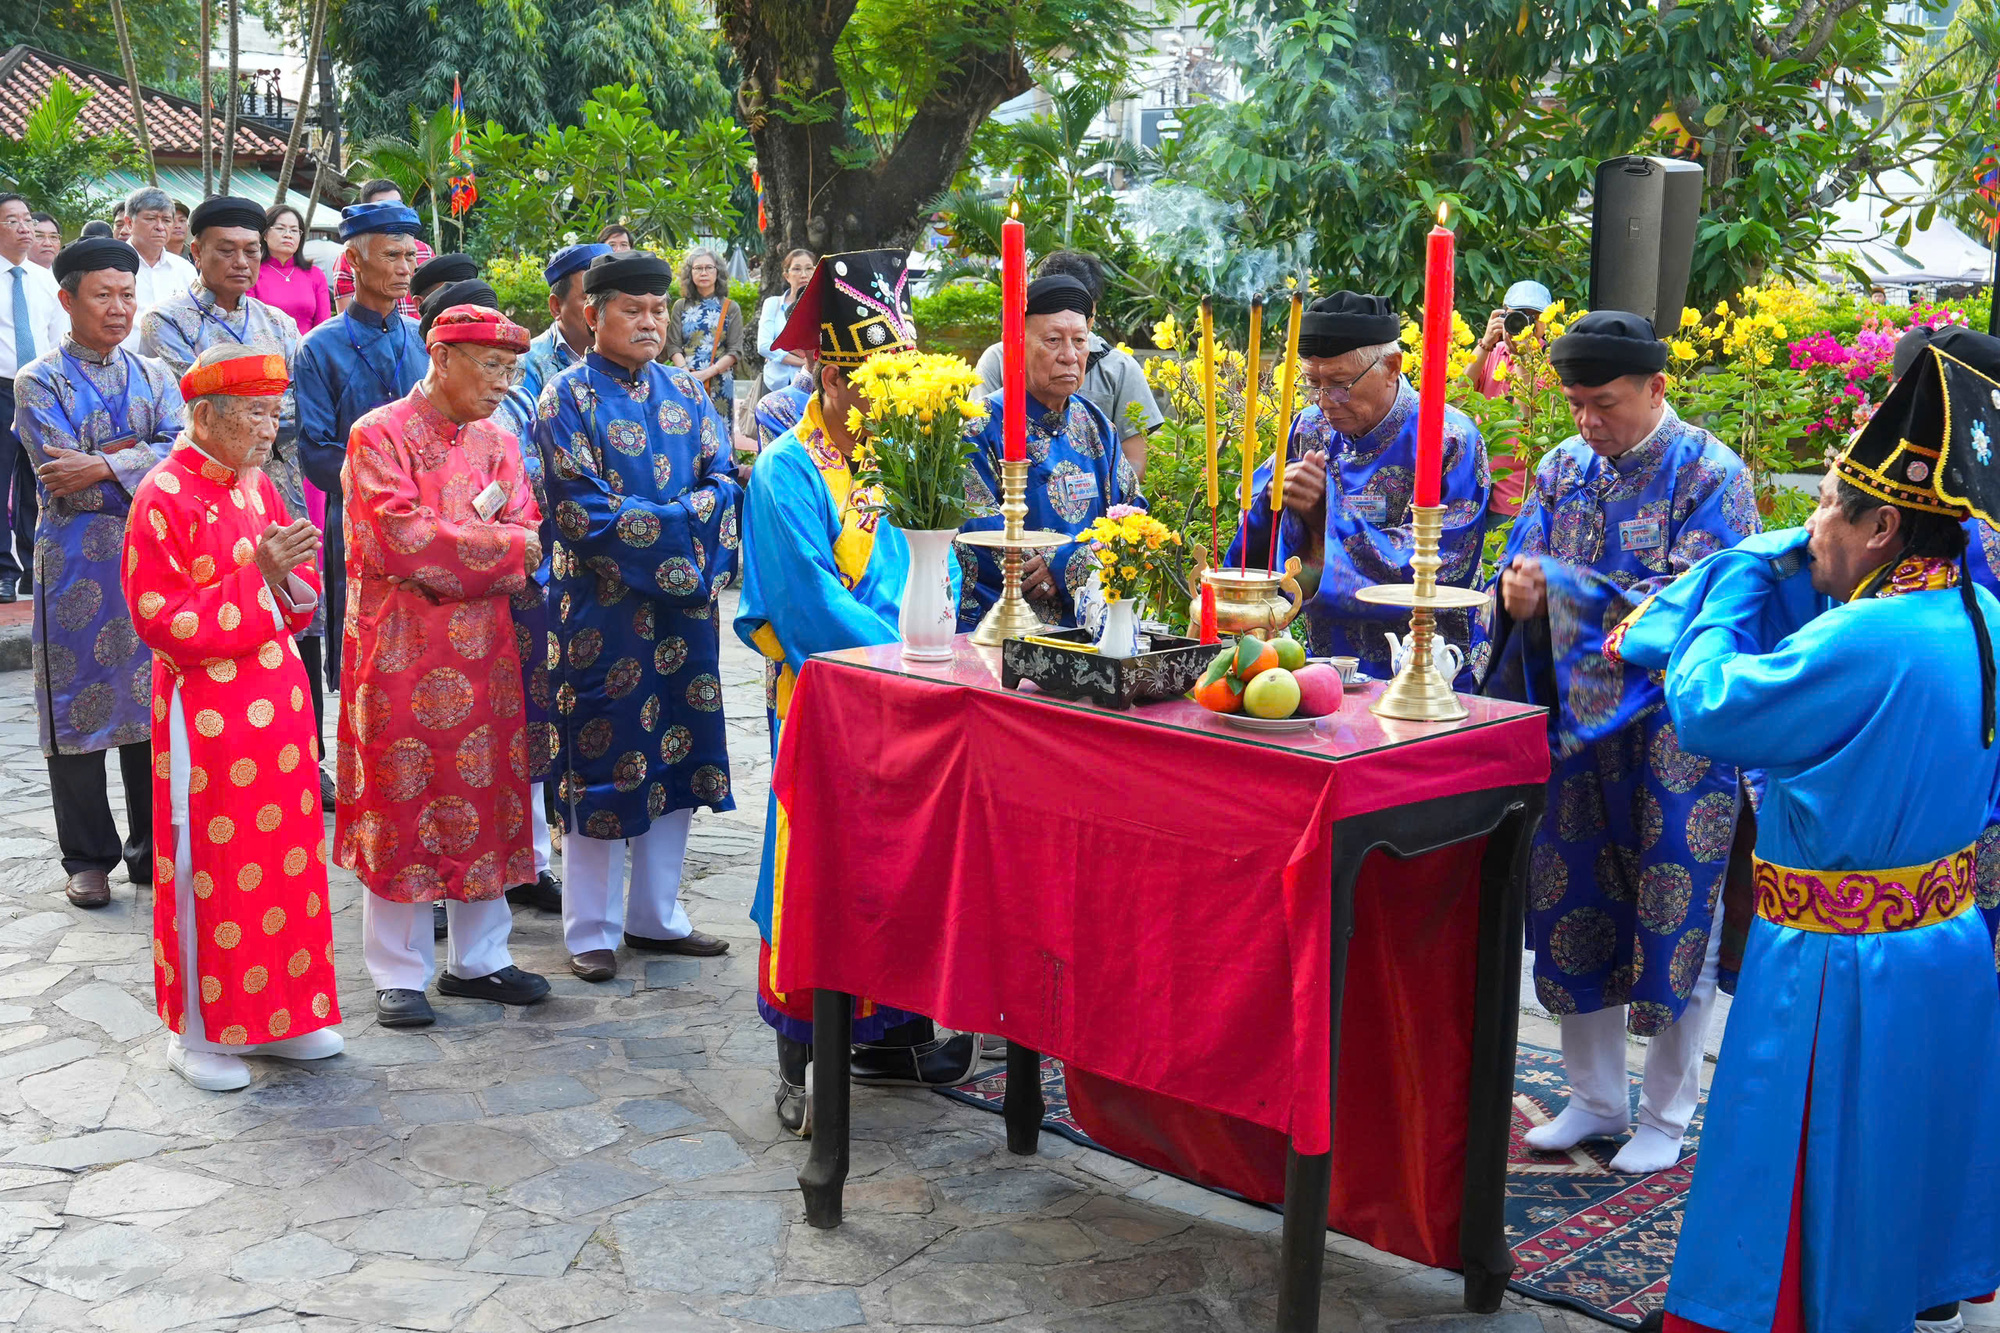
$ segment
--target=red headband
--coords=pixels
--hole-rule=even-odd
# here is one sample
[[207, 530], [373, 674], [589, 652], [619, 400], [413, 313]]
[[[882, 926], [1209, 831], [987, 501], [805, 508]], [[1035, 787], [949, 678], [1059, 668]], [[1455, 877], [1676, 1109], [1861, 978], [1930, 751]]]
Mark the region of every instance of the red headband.
[[439, 314], [433, 322], [427, 338], [427, 346], [442, 343], [482, 345], [522, 354], [529, 348], [530, 335], [524, 327], [514, 323], [497, 310], [469, 304], [452, 306]]
[[286, 392], [291, 383], [284, 356], [276, 354], [249, 354], [202, 366], [193, 367], [180, 379], [180, 391], [184, 401], [215, 394], [239, 397], [260, 397], [279, 396]]

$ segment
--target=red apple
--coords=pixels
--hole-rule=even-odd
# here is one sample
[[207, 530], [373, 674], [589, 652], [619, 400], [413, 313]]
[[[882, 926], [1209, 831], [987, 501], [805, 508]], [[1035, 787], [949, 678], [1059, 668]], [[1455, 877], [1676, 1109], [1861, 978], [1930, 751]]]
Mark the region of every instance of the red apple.
[[1312, 663], [1294, 672], [1300, 695], [1299, 715], [1317, 717], [1330, 715], [1340, 708], [1344, 695], [1344, 689], [1338, 669], [1324, 663]]

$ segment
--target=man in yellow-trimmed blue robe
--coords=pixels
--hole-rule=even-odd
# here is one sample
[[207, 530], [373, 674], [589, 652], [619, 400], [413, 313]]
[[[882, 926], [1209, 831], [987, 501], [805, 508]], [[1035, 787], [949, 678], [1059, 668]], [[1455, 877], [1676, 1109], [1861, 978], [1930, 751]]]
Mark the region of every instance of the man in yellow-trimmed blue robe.
[[[902, 534], [872, 511], [874, 495], [858, 486], [849, 461], [860, 439], [846, 428], [849, 411], [863, 404], [847, 375], [872, 354], [914, 349], [902, 251], [871, 251], [823, 258], [773, 348], [817, 357], [816, 385], [798, 424], [762, 451], [753, 469], [744, 507], [742, 547], [744, 578], [736, 630], [743, 641], [764, 656], [774, 757], [795, 684], [807, 658], [819, 652], [894, 642], [910, 556]], [[776, 848], [781, 815], [773, 792], [753, 916], [764, 942], [759, 971], [759, 1011], [777, 1032], [779, 1059], [778, 1113], [787, 1127], [808, 1136], [813, 997], [810, 992], [779, 993], [772, 986], [783, 927], [782, 870]], [[855, 1018], [852, 1075], [857, 1081], [938, 1086], [964, 1082], [978, 1063], [978, 1037], [968, 1034], [940, 1042], [930, 1019], [860, 1001]]]

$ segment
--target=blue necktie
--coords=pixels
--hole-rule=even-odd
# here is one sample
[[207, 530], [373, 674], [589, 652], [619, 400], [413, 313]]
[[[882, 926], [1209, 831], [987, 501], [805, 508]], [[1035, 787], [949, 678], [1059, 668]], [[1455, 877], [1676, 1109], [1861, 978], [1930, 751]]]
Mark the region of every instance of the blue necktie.
[[31, 326], [25, 280], [25, 269], [17, 264], [11, 270], [13, 279], [12, 300], [12, 319], [14, 333], [16, 376], [37, 356], [36, 344]]

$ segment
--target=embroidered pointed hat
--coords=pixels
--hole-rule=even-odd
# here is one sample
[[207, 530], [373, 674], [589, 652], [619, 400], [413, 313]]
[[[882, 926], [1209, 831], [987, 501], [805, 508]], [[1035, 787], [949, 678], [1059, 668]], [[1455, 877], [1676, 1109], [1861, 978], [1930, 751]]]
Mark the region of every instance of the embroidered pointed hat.
[[771, 344], [775, 350], [799, 352], [839, 366], [857, 366], [876, 353], [916, 349], [916, 331], [908, 293], [907, 252], [896, 250], [876, 250], [823, 256], [794, 304], [784, 328]]
[[1991, 524], [2000, 518], [2000, 340], [1954, 325], [1934, 332], [1918, 351], [1872, 418], [1853, 436], [1833, 465], [1839, 477], [1878, 499], [1897, 506], [1962, 519], [1975, 516]]

